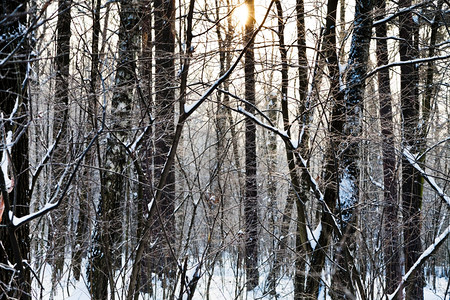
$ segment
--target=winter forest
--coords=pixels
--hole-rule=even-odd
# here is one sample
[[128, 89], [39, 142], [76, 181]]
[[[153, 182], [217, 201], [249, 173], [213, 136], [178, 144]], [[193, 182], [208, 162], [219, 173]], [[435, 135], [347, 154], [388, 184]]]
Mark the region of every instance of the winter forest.
[[177, 299], [308, 299], [410, 300], [450, 299], [450, 250], [450, 3], [446, 0], [196, 0], [1, 0], [0, 27], [0, 223], [0, 299], [96, 299], [100, 300]]

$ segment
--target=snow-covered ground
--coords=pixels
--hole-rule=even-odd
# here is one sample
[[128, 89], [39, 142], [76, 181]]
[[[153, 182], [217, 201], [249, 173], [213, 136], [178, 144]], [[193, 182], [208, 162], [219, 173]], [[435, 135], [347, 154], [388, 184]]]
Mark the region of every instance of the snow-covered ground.
[[[209, 299], [214, 300], [220, 300], [243, 299], [249, 300], [254, 299], [274, 299], [269, 295], [264, 295], [263, 287], [258, 287], [252, 291], [247, 293], [244, 286], [241, 272], [236, 277], [236, 272], [230, 266], [220, 269], [217, 263], [214, 273], [211, 278], [209, 290]], [[40, 290], [39, 286], [35, 281], [33, 295], [33, 299], [52, 300], [91, 300], [88, 290], [86, 282], [83, 278], [79, 281], [76, 281], [67, 274], [64, 277], [55, 287], [56, 294], [52, 295], [51, 273], [51, 269], [48, 265], [43, 268], [41, 280], [44, 290]], [[425, 300], [444, 300], [449, 299], [449, 294], [445, 299], [445, 294], [448, 282], [448, 278], [438, 277], [436, 280], [436, 290], [433, 290], [431, 286], [424, 287]], [[277, 286], [278, 299], [293, 299], [293, 281], [286, 277], [280, 280]], [[200, 300], [207, 299], [207, 283], [210, 276], [206, 272], [200, 280], [194, 296], [194, 300]], [[162, 290], [160, 283], [156, 281], [156, 292], [159, 296], [155, 298], [142, 297], [141, 299], [152, 299], [163, 300], [163, 296], [157, 292]], [[319, 299], [327, 300], [332, 299], [321, 290]], [[261, 274], [261, 286], [263, 286], [266, 280], [267, 274]], [[123, 293], [120, 282], [117, 286], [120, 293]], [[235, 298], [239, 290], [241, 291], [239, 298]], [[186, 275], [192, 275], [195, 269]], [[121, 296], [117, 295], [115, 299], [121, 299]]]

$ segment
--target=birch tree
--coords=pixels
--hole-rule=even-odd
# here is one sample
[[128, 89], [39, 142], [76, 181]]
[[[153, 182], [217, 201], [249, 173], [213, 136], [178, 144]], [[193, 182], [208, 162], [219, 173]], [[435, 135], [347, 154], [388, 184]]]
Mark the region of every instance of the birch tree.
[[111, 295], [115, 294], [114, 271], [120, 267], [122, 253], [121, 244], [123, 226], [122, 222], [123, 216], [123, 211], [128, 192], [126, 185], [128, 157], [126, 147], [129, 137], [131, 125], [131, 108], [133, 104], [133, 95], [136, 76], [136, 70], [137, 24], [138, 20], [136, 10], [132, 1], [122, 0], [120, 8], [120, 16], [117, 69], [115, 74], [114, 91], [111, 101], [111, 121], [106, 141], [105, 157], [103, 162], [105, 170], [101, 173], [101, 196], [98, 209], [98, 219], [96, 225], [96, 245], [94, 250], [90, 273], [90, 286], [92, 295], [96, 299], [106, 299], [108, 295], [108, 284]]

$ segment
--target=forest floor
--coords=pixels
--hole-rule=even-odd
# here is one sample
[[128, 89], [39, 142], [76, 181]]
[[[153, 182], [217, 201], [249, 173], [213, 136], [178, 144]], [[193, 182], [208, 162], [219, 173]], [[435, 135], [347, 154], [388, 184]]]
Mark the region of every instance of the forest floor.
[[[240, 299], [244, 300], [263, 299], [275, 299], [272, 295], [265, 294], [261, 286], [265, 285], [267, 274], [261, 274], [261, 279], [260, 286], [256, 288], [251, 292], [247, 292], [243, 284], [243, 279], [242, 272], [236, 273], [231, 266], [220, 268], [216, 266], [215, 271], [213, 275], [206, 273], [200, 278], [193, 300], [223, 300]], [[67, 272], [58, 283], [53, 285], [54, 292], [52, 294], [52, 284], [51, 267], [47, 264], [41, 271], [41, 281], [43, 289], [37, 283], [37, 281], [34, 282], [33, 299], [52, 300], [91, 300], [88, 290], [86, 278], [82, 277], [78, 282]], [[445, 300], [449, 299], [449, 295], [445, 295], [449, 278], [441, 277], [437, 277], [435, 290], [428, 284], [424, 289], [424, 300]], [[293, 286], [291, 278], [284, 276], [277, 284], [278, 299], [288, 300], [293, 299]], [[163, 290], [159, 280], [155, 280], [154, 291], [158, 298], [149, 297], [149, 295], [141, 297], [142, 300], [149, 299], [164, 300]], [[117, 291], [115, 299], [125, 299], [125, 291], [122, 287], [123, 277], [116, 283]], [[327, 300], [331, 298], [326, 295], [326, 291], [322, 290], [318, 300]], [[208, 290], [208, 279], [210, 281]], [[241, 296], [236, 297], [237, 293]]]

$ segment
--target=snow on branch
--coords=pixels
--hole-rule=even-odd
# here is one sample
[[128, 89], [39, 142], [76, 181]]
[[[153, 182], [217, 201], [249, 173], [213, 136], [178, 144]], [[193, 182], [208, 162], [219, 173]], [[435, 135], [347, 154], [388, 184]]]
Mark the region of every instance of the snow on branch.
[[4, 187], [2, 187], [2, 191], [0, 191], [0, 222], [2, 221], [2, 217], [6, 206], [5, 201], [3, 198], [3, 188], [5, 189], [7, 193], [11, 192], [14, 186], [14, 179], [10, 179], [8, 175], [9, 164], [11, 161], [10, 156], [10, 152], [12, 145], [12, 132], [8, 131], [4, 140], [4, 149], [2, 149], [2, 157], [0, 167], [3, 178]]
[[[324, 212], [330, 215], [333, 221], [333, 224], [331, 224], [339, 238], [342, 236], [342, 232], [339, 227], [332, 210], [327, 204], [324, 199], [324, 195], [320, 189], [318, 184], [313, 175], [312, 175], [307, 167], [307, 162], [301, 155], [298, 151], [295, 151], [294, 154], [301, 166], [305, 171], [307, 175], [306, 177], [312, 189], [314, 194], [321, 205], [322, 205]], [[282, 138], [285, 143], [293, 150], [301, 143], [297, 142], [293, 142], [287, 134], [286, 132], [262, 122], [253, 115], [241, 107], [238, 107], [237, 112], [242, 114], [249, 118], [258, 125], [273, 132]]]
[[366, 78], [368, 78], [372, 76], [378, 72], [387, 68], [388, 68], [405, 65], [413, 64], [417, 64], [434, 61], [441, 60], [449, 59], [450, 58], [450, 54], [446, 54], [448, 55], [437, 56], [415, 59], [404, 61], [399, 61], [395, 62], [385, 65], [380, 66], [367, 73]]
[[240, 113], [251, 119], [254, 122], [262, 127], [267, 129], [275, 133], [280, 136], [283, 140], [288, 142], [291, 146], [294, 150], [295, 149], [294, 145], [285, 131], [282, 131], [275, 127], [267, 124], [263, 122], [256, 118], [256, 116], [242, 108], [243, 107], [238, 107], [236, 111]]
[[448, 236], [450, 232], [450, 225], [434, 240], [433, 244], [428, 247], [417, 260], [414, 264], [402, 278], [401, 282], [397, 288], [392, 294], [388, 295], [388, 299], [390, 300], [395, 298], [399, 292], [403, 287], [405, 283], [417, 268], [423, 264], [425, 260], [433, 254], [440, 246], [445, 240]]
[[419, 172], [420, 172], [423, 177], [438, 194], [441, 198], [442, 200], [446, 202], [448, 207], [450, 208], [450, 197], [444, 193], [444, 192], [440, 186], [435, 182], [434, 178], [430, 177], [418, 164], [417, 161], [416, 156], [411, 153], [408, 149], [403, 149], [403, 154], [409, 163]]
[[152, 128], [151, 125], [153, 122], [153, 118], [150, 122], [150, 123], [151, 124], [146, 126], [141, 134], [135, 138], [135, 140], [125, 146], [125, 148], [129, 149], [132, 153], [136, 151], [136, 150], [139, 146], [144, 140], [144, 137], [146, 137]]
[[407, 13], [415, 9], [428, 4], [432, 1], [425, 1], [414, 5], [400, 9], [396, 12], [385, 17], [385, 18], [376, 21], [372, 23], [374, 27], [382, 24], [392, 20], [399, 16], [400, 15]]
[[37, 167], [35, 171], [31, 174], [32, 179], [30, 184], [30, 191], [33, 191], [34, 187], [36, 183], [40, 173], [49, 159], [50, 159], [57, 145], [59, 140], [59, 136], [61, 135], [61, 128], [53, 144], [49, 147], [47, 152], [46, 153], [43, 157], [40, 163]]
[[[329, 215], [332, 221], [330, 225], [333, 229], [337, 237], [341, 240], [343, 235], [332, 209], [327, 204], [317, 182], [312, 175], [307, 167], [307, 162], [298, 151], [294, 151], [295, 156], [300, 165], [305, 171], [307, 175], [306, 178], [316, 198], [322, 206], [324, 213]], [[273, 132], [282, 138], [286, 145], [286, 147], [291, 147], [291, 150], [295, 150], [300, 143], [292, 141], [286, 132], [279, 130], [279, 129], [264, 123], [259, 120], [252, 114], [241, 107], [238, 107], [237, 111], [249, 118], [254, 122], [262, 127], [267, 129]], [[312, 249], [315, 250], [319, 238], [322, 232], [322, 224], [320, 223], [313, 232], [310, 227], [306, 225], [309, 243]], [[364, 293], [362, 288], [361, 277], [356, 267], [356, 260], [346, 244], [344, 250], [350, 259], [350, 262], [354, 268], [354, 280], [357, 282], [358, 290], [361, 294]]]
[[[275, 127], [275, 126], [269, 117], [268, 117], [263, 113], [261, 111], [256, 105], [226, 90], [218, 88], [217, 90], [224, 94], [225, 94], [233, 98], [250, 106], [263, 118], [267, 121], [270, 126]], [[221, 104], [224, 106], [229, 109], [233, 109], [228, 106], [224, 104]]]
[[320, 221], [319, 223], [314, 231], [311, 231], [311, 230], [308, 225], [307, 227], [307, 231], [308, 239], [311, 245], [312, 250], [314, 250], [315, 249], [321, 234], [322, 230], [322, 224]]
[[10, 212], [10, 219], [15, 227], [18, 227], [25, 223], [34, 219], [46, 213], [51, 210], [55, 209], [58, 205], [58, 201], [53, 203], [49, 202], [44, 205], [41, 209], [35, 212], [28, 215], [22, 217], [18, 217], [14, 216], [12, 212]]
[[[106, 121], [106, 96], [104, 102], [102, 106], [103, 108], [101, 125], [95, 135], [90, 142], [86, 147], [83, 152], [73, 164], [73, 169], [70, 174], [69, 178], [66, 180], [65, 174], [67, 174], [69, 168], [67, 167], [64, 172], [64, 173], [60, 178], [58, 184], [58, 188], [56, 192], [54, 197], [39, 210], [35, 212], [19, 218], [14, 216], [12, 212], [10, 212], [10, 219], [16, 229], [17, 228], [37, 218], [46, 214], [52, 210], [56, 209], [61, 204], [65, 197], [79, 169], [84, 158], [93, 146], [97, 140], [104, 130]], [[60, 194], [59, 192], [60, 188], [63, 184], [65, 181], [65, 185]], [[57, 197], [59, 193], [58, 200], [54, 201]]]
[[[38, 22], [52, 1], [53, 0], [48, 0], [42, 7], [39, 13], [35, 15], [33, 19], [31, 20], [28, 28], [21, 27], [15, 36], [8, 37], [8, 39], [18, 40], [18, 41], [14, 49], [4, 58], [0, 62], [0, 67], [1, 67], [9, 62], [20, 49], [22, 49], [25, 43], [31, 32], [35, 31], [34, 30], [46, 21]], [[14, 12], [8, 16], [14, 17]], [[20, 7], [19, 5], [16, 10]]]

